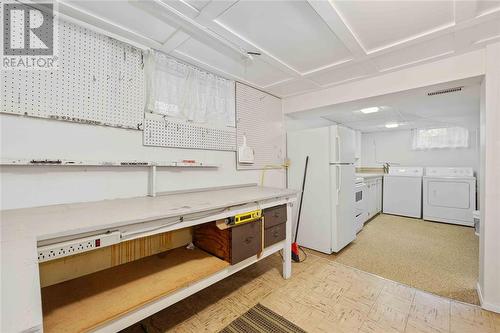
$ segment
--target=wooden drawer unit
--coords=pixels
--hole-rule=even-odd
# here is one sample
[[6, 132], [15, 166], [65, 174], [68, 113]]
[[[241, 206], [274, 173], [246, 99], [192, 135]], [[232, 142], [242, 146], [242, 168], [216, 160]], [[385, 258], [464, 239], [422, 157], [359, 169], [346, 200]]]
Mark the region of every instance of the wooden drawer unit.
[[221, 230], [216, 226], [215, 222], [209, 223], [194, 227], [193, 234], [193, 242], [197, 247], [222, 259], [232, 264], [235, 264], [261, 252], [262, 245], [261, 228], [261, 220], [258, 220], [223, 230]]
[[258, 221], [246, 223], [236, 227], [230, 228], [232, 234], [231, 245], [231, 264], [237, 263], [252, 256], [257, 254], [261, 251], [262, 247], [262, 238], [261, 234], [262, 228], [262, 221], [260, 220]]
[[266, 229], [274, 226], [280, 224], [285, 223], [287, 220], [287, 212], [286, 205], [281, 205], [279, 206], [271, 207], [263, 210], [263, 214], [265, 221], [265, 227]]
[[265, 247], [267, 247], [285, 239], [286, 237], [286, 230], [287, 212], [286, 205], [277, 206], [268, 208], [263, 210], [265, 232], [264, 230], [264, 243]]
[[285, 239], [286, 237], [286, 225], [287, 224], [283, 223], [265, 229], [264, 236], [264, 246], [267, 247]]

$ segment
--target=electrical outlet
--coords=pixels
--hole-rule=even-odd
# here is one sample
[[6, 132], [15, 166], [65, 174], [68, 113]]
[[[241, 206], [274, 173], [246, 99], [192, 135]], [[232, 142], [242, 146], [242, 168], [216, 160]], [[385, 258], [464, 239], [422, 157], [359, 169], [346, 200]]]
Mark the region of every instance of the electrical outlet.
[[68, 256], [93, 250], [97, 248], [104, 247], [121, 242], [121, 233], [117, 231], [73, 240], [38, 247], [38, 262], [44, 262]]

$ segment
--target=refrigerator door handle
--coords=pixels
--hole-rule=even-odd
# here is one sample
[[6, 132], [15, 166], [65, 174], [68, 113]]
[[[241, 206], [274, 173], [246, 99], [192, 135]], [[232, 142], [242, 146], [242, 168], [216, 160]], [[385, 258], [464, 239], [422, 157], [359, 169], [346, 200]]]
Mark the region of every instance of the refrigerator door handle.
[[340, 165], [339, 168], [339, 183], [338, 188], [339, 196], [342, 188], [342, 170]]
[[340, 146], [341, 148], [340, 139], [340, 138], [337, 134], [336, 138], [337, 150], [337, 162], [341, 163], [339, 162], [341, 162]]
[[336, 203], [337, 207], [339, 205], [339, 201], [341, 186], [341, 168], [340, 166], [336, 166], [336, 170], [337, 170], [336, 174], [337, 178], [337, 183], [336, 181], [337, 186], [336, 193], [337, 191]]

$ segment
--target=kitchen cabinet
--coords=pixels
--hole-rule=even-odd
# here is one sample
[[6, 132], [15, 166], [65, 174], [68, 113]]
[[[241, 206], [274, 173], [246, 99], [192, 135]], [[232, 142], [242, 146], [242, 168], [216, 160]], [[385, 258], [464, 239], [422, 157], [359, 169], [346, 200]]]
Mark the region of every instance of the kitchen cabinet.
[[365, 195], [367, 212], [366, 217], [366, 221], [370, 219], [382, 211], [382, 177], [374, 177], [372, 178], [365, 178], [366, 188], [366, 197]]
[[376, 179], [376, 197], [375, 195], [376, 201], [376, 213], [380, 213], [382, 210], [382, 199], [383, 181], [382, 177]]

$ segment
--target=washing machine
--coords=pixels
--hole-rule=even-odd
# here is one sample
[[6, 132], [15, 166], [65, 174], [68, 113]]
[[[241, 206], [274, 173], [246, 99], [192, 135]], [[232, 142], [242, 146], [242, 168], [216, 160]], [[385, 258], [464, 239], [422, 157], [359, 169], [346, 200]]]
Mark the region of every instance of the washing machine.
[[476, 179], [473, 173], [473, 169], [469, 167], [427, 167], [423, 179], [423, 220], [443, 222], [468, 226], [474, 226], [473, 212], [476, 208]]
[[383, 213], [417, 218], [421, 218], [422, 214], [422, 185], [423, 167], [390, 167], [388, 174], [385, 174], [383, 180]]

